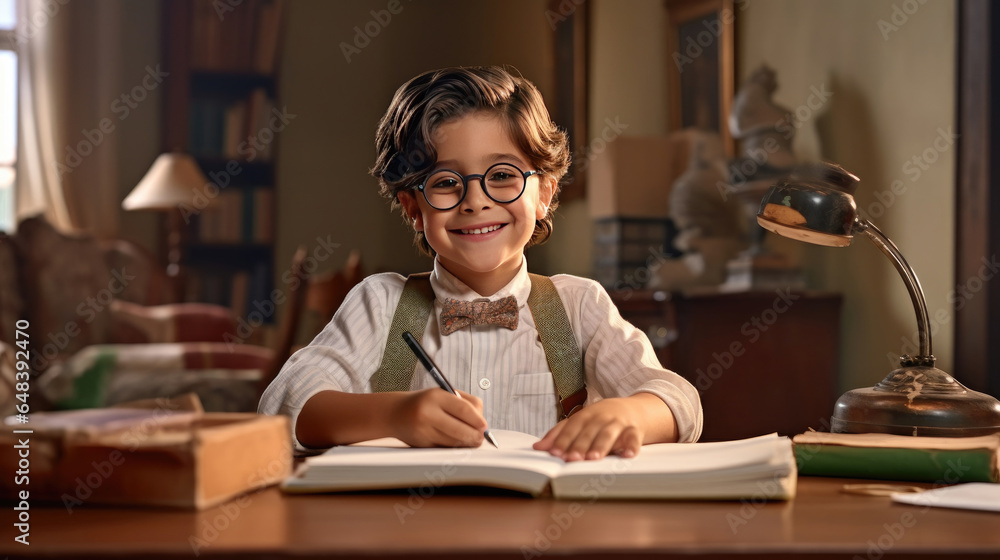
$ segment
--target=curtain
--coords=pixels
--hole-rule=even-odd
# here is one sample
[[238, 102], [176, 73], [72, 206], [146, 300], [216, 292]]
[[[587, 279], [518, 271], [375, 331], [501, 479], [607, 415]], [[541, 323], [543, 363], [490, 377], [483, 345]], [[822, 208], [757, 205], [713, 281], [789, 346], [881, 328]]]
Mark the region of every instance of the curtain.
[[119, 0], [63, 3], [46, 0], [18, 0], [18, 80], [19, 112], [18, 143], [18, 176], [15, 188], [17, 220], [40, 213], [56, 227], [63, 230], [83, 230], [102, 238], [115, 237], [118, 232], [119, 214], [118, 142], [115, 133], [116, 120], [110, 108], [121, 94], [121, 6]]

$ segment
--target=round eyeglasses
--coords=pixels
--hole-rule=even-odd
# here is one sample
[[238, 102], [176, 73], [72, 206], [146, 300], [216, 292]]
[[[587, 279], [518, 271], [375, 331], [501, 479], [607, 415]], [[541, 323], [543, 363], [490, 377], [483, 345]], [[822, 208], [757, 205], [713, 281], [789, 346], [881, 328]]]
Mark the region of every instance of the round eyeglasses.
[[458, 206], [467, 195], [469, 180], [478, 179], [485, 194], [492, 200], [498, 203], [509, 203], [515, 201], [523, 194], [529, 177], [542, 173], [538, 171], [523, 171], [511, 163], [496, 163], [488, 168], [484, 174], [472, 174], [464, 176], [450, 169], [435, 170], [419, 185], [413, 188], [422, 192], [428, 204], [438, 210], [449, 210]]

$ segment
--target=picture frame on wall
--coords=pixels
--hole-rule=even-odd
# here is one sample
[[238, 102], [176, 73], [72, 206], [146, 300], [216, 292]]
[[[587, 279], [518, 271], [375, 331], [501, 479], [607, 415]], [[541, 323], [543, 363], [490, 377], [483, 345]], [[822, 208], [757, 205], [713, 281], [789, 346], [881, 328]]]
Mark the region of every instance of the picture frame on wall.
[[554, 32], [554, 62], [556, 98], [551, 110], [553, 121], [568, 133], [571, 152], [573, 156], [567, 179], [560, 192], [559, 198], [563, 203], [586, 196], [586, 181], [584, 159], [582, 155], [586, 153], [587, 133], [588, 80], [587, 75], [588, 51], [588, 16], [589, 4], [584, 0], [549, 0], [546, 16]]
[[676, 130], [694, 127], [719, 132], [728, 157], [734, 157], [735, 145], [728, 126], [728, 118], [734, 93], [734, 28], [735, 14], [733, 0], [664, 0], [669, 17], [667, 38], [670, 51], [668, 58], [669, 96], [669, 129]]

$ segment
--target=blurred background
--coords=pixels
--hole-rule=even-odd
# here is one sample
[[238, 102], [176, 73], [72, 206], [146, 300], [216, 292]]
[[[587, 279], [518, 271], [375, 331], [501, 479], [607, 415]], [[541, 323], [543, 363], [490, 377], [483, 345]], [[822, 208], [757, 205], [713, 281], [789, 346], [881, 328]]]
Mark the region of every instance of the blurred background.
[[[0, 61], [0, 226], [11, 231], [18, 218], [38, 211], [59, 226], [132, 241], [168, 263], [170, 220], [161, 212], [123, 210], [122, 204], [162, 152], [192, 153], [219, 190], [202, 200], [192, 191], [183, 239], [184, 300], [233, 303], [233, 289], [263, 293], [280, 286], [297, 247], [305, 246], [315, 275], [343, 268], [354, 250], [368, 271], [426, 271], [431, 263], [413, 248], [411, 232], [383, 198], [368, 171], [373, 162], [375, 129], [397, 86], [424, 70], [457, 65], [508, 64], [539, 87], [554, 117], [572, 133], [576, 182], [565, 191], [550, 242], [527, 252], [531, 270], [546, 274], [567, 273], [598, 278], [611, 290], [670, 286], [657, 263], [686, 253], [672, 242], [678, 230], [670, 205], [673, 184], [706, 145], [670, 135], [699, 126], [717, 134], [723, 162], [739, 162], [742, 147], [727, 124], [734, 98], [764, 64], [772, 71], [777, 86], [766, 89], [766, 106], [782, 108], [795, 162], [832, 160], [861, 177], [857, 204], [902, 250], [920, 277], [935, 326], [935, 353], [946, 372], [954, 370], [955, 307], [986, 305], [975, 294], [956, 296], [969, 278], [956, 278], [958, 4], [948, 0], [778, 0], [666, 2], [662, 0], [349, 0], [96, 1], [75, 3], [0, 0], [0, 26], [8, 29]], [[835, 368], [837, 392], [881, 380], [916, 331], [912, 305], [890, 263], [869, 245], [830, 250], [768, 236], [763, 245], [802, 274], [797, 288], [842, 295]], [[640, 255], [607, 270], [604, 232], [622, 232], [629, 219], [667, 229], [637, 248]], [[17, 65], [32, 67], [34, 93], [19, 100], [34, 107], [17, 112]], [[648, 154], [626, 172], [614, 166], [636, 153]], [[38, 117], [32, 124], [16, 118], [26, 114]]]

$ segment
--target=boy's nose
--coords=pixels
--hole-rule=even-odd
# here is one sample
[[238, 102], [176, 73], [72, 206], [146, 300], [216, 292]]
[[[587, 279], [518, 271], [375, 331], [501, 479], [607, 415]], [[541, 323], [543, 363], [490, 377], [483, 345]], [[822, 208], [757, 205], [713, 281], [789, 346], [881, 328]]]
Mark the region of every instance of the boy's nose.
[[478, 178], [473, 178], [468, 181], [467, 186], [467, 192], [465, 198], [461, 204], [460, 209], [465, 212], [475, 212], [477, 209], [484, 210], [490, 207], [493, 201], [487, 196], [483, 188], [482, 179]]

